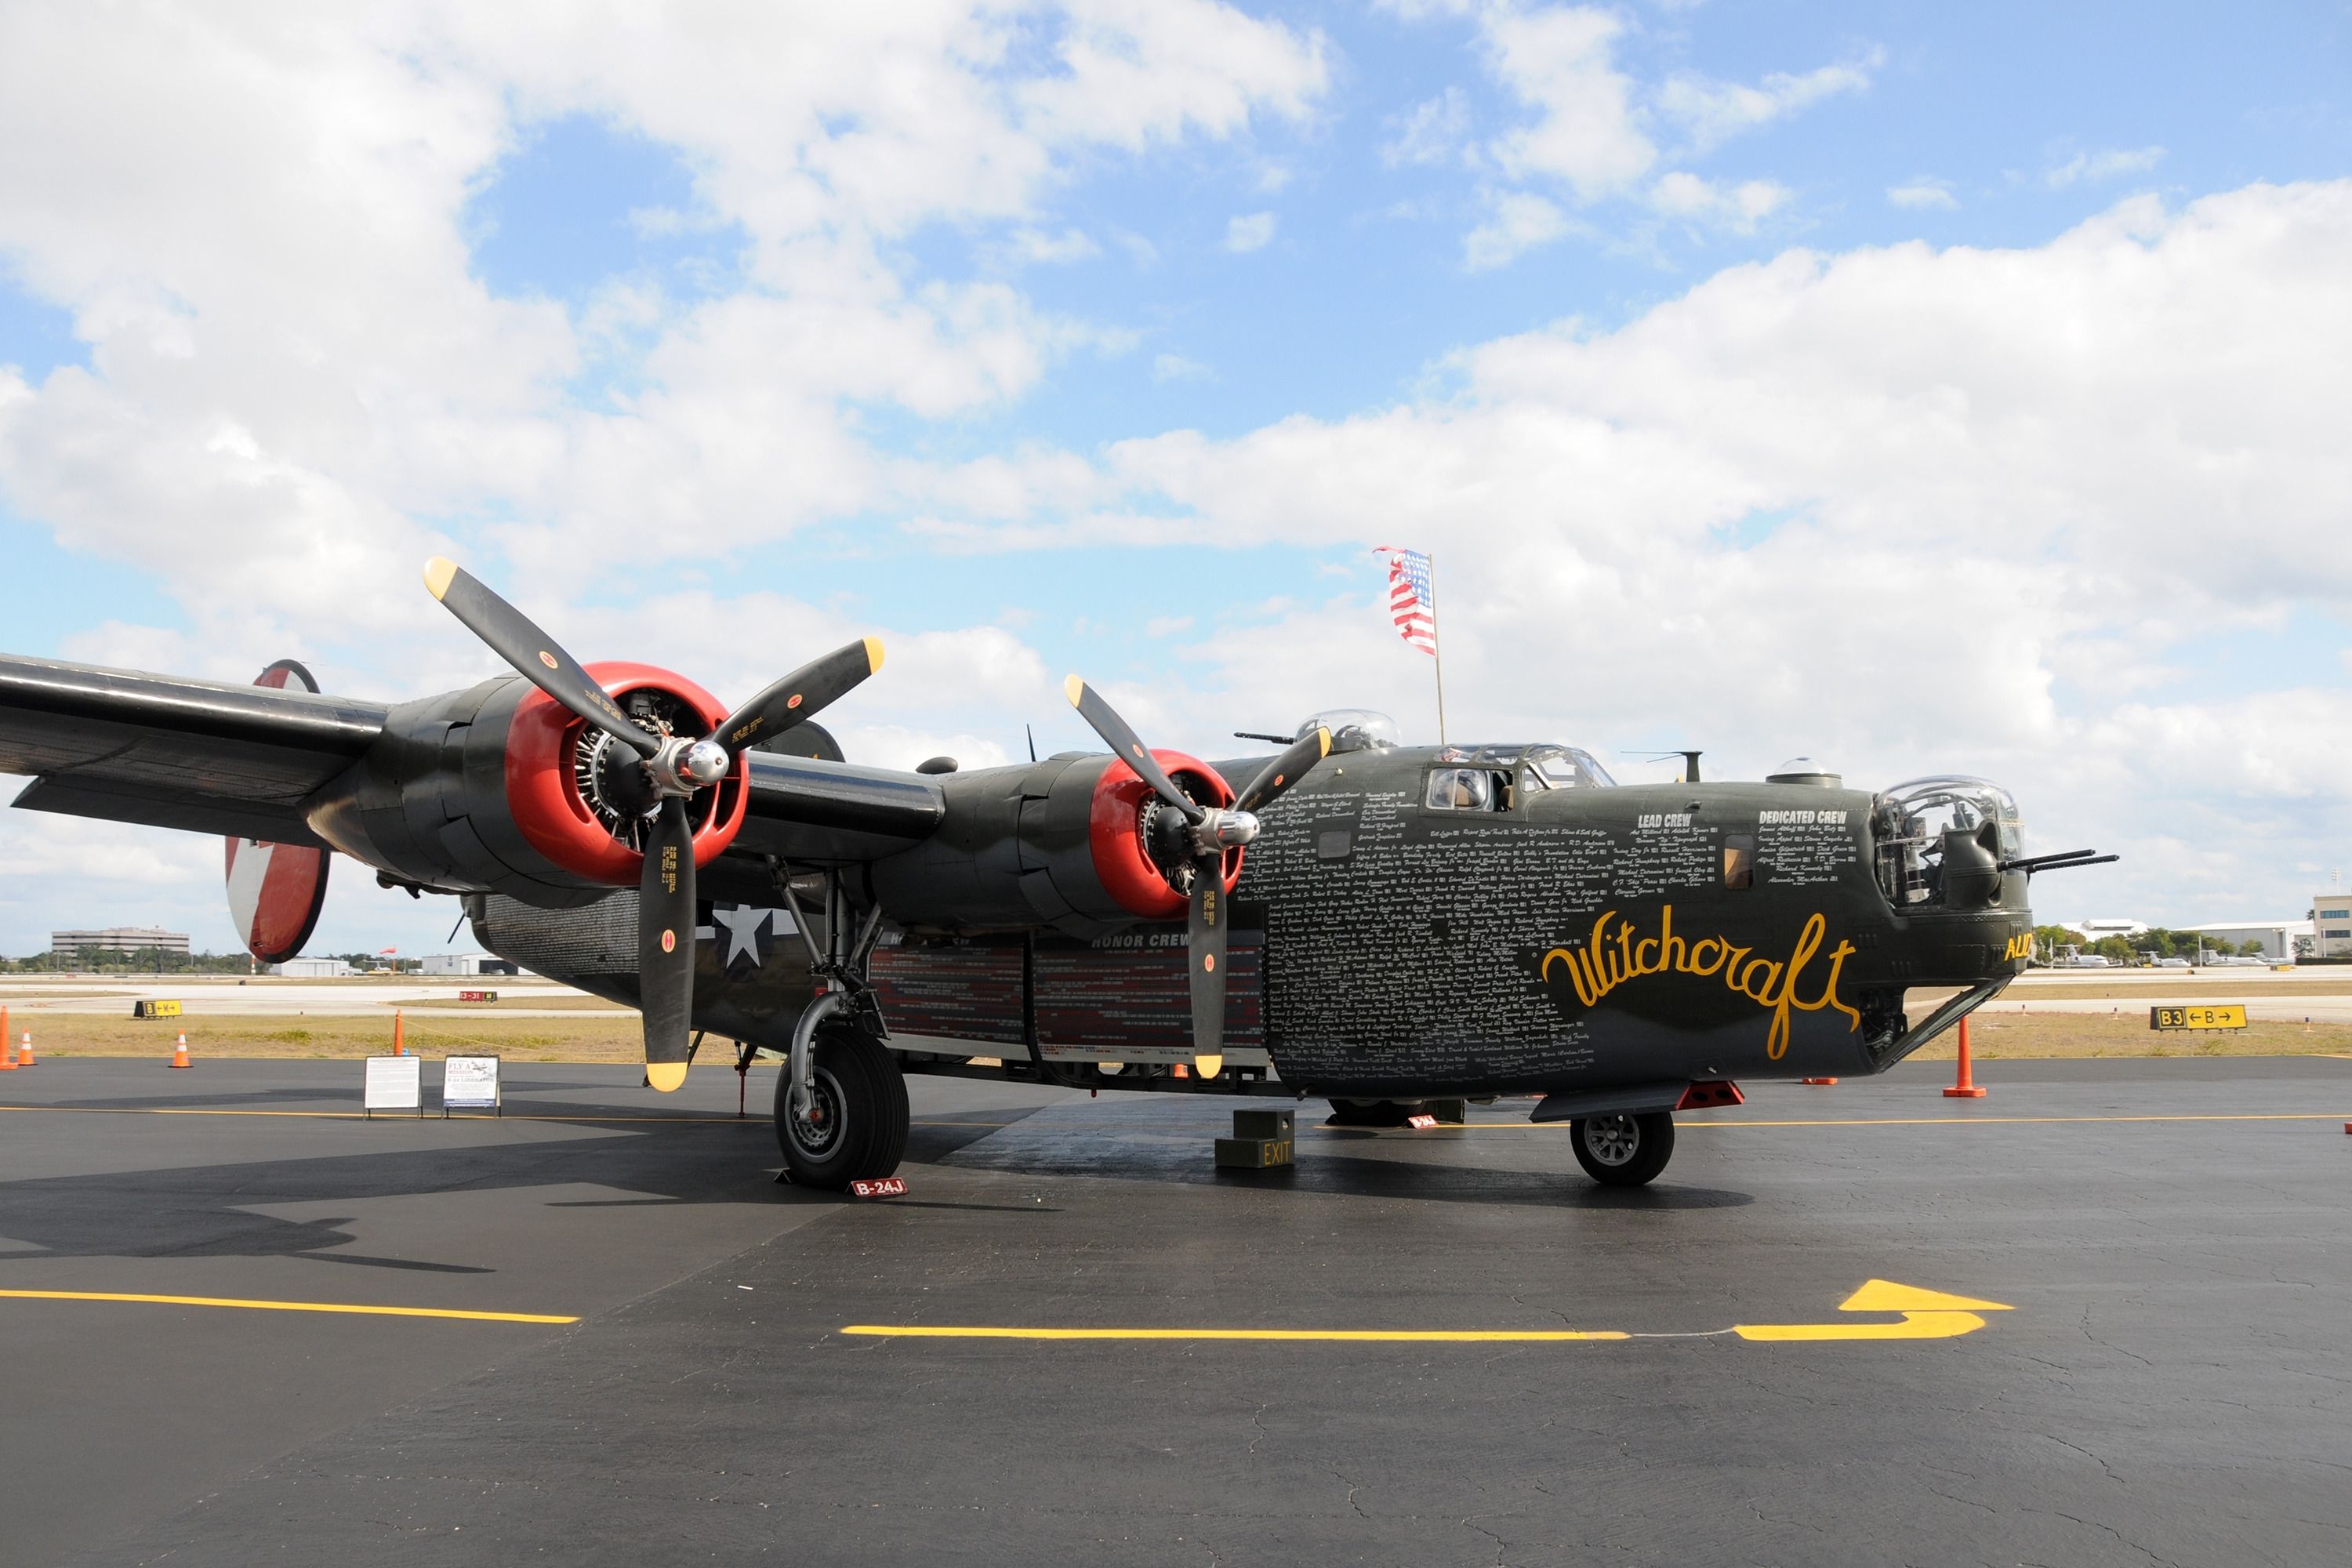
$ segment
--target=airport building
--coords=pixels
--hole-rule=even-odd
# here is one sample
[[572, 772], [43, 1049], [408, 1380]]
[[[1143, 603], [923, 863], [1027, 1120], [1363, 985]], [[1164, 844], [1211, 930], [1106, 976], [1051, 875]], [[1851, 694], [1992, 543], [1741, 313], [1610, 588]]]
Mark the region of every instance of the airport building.
[[2314, 896], [2312, 931], [2314, 938], [2314, 957], [2352, 957], [2352, 891], [2338, 886]]
[[330, 978], [352, 976], [358, 973], [347, 961], [338, 958], [305, 958], [298, 957], [272, 966], [270, 972], [280, 976], [308, 978]]
[[189, 934], [153, 928], [108, 928], [100, 930], [52, 931], [50, 952], [55, 957], [75, 959], [89, 950], [109, 956], [128, 956], [152, 951], [184, 959], [192, 953]]
[[495, 958], [484, 953], [428, 955], [419, 960], [421, 973], [425, 974], [470, 976], [487, 974], [516, 974], [518, 967], [510, 962]]
[[2209, 939], [2216, 944], [2226, 943], [2235, 950], [2250, 940], [2260, 942], [2266, 955], [2276, 961], [2290, 962], [2294, 958], [2296, 939], [2313, 937], [2314, 922], [2307, 920], [2273, 920], [2217, 922], [2182, 928]]

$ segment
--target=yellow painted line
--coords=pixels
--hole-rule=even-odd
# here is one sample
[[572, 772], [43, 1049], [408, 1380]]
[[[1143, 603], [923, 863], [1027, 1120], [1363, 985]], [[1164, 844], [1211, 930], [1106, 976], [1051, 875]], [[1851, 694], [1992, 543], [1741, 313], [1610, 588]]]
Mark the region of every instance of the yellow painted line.
[[997, 1326], [847, 1325], [838, 1331], [846, 1336], [918, 1339], [1071, 1341], [1246, 1341], [1297, 1342], [1351, 1342], [1529, 1343], [1717, 1337], [1725, 1332], [1758, 1342], [1921, 1340], [1959, 1337], [1988, 1326], [1983, 1312], [2013, 1310], [2008, 1304], [1916, 1288], [1874, 1278], [1845, 1299], [1837, 1310], [1846, 1312], [1898, 1314], [1895, 1321], [1734, 1325], [1729, 1331], [1637, 1334], [1618, 1331], [1447, 1330], [1408, 1331], [1239, 1329], [1235, 1328], [1078, 1328]]
[[1966, 1334], [1986, 1326], [1986, 1319], [1969, 1311], [1906, 1311], [1894, 1323], [1845, 1323], [1736, 1325], [1731, 1331], [1745, 1341], [1767, 1342], [1910, 1340], [1949, 1338]]
[[0, 1299], [109, 1302], [215, 1308], [546, 1324], [570, 1324], [581, 1321], [577, 1316], [536, 1314], [379, 1305], [274, 1300], [154, 1294], [19, 1289], [0, 1289]]
[[965, 1326], [908, 1326], [852, 1324], [838, 1331], [844, 1334], [896, 1338], [1139, 1341], [1157, 1340], [1379, 1342], [1550, 1342], [1627, 1340], [1633, 1336], [1615, 1331], [1381, 1331], [1201, 1328], [1049, 1328]]

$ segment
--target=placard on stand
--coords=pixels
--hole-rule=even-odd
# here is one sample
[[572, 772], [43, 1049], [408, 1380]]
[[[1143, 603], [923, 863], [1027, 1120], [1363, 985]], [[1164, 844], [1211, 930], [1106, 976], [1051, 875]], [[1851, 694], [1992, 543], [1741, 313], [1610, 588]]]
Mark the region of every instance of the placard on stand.
[[502, 1119], [499, 1066], [500, 1058], [494, 1056], [454, 1056], [445, 1058], [441, 1113], [446, 1120], [452, 1110], [492, 1110]]
[[366, 1058], [362, 1109], [370, 1121], [376, 1110], [411, 1111], [422, 1117], [421, 1057], [406, 1055]]

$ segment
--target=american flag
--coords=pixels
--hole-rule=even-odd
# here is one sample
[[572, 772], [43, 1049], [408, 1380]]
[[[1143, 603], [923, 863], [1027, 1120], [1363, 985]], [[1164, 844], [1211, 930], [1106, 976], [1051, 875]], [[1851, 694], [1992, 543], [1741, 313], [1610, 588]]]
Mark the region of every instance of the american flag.
[[1396, 547], [1374, 547], [1389, 558], [1390, 611], [1400, 635], [1408, 644], [1435, 657], [1437, 650], [1434, 600], [1430, 559], [1424, 552]]

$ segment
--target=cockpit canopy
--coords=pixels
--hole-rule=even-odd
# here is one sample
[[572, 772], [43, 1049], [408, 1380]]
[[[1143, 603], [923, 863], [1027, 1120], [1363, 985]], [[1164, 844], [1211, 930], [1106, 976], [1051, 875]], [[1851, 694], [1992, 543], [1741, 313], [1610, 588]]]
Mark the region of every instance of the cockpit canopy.
[[1433, 810], [1508, 811], [1542, 794], [1561, 789], [1612, 787], [1614, 781], [1590, 752], [1553, 742], [1440, 748], [1426, 781], [1423, 805]]
[[1385, 713], [1364, 709], [1344, 708], [1318, 711], [1301, 722], [1293, 740], [1303, 740], [1319, 726], [1330, 731], [1333, 752], [1393, 749], [1402, 743], [1401, 731], [1395, 721]]

